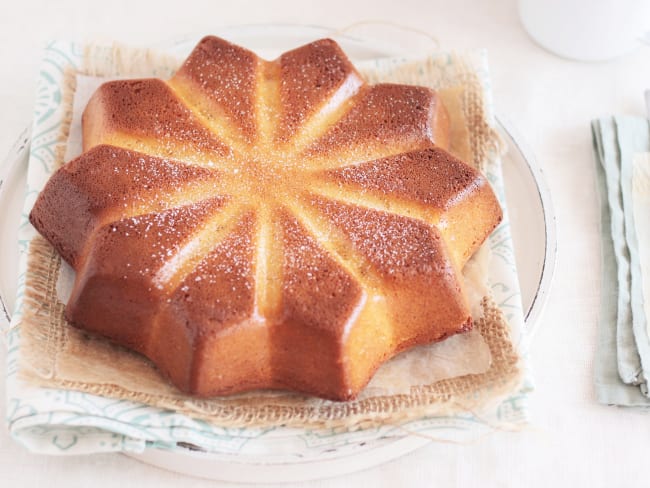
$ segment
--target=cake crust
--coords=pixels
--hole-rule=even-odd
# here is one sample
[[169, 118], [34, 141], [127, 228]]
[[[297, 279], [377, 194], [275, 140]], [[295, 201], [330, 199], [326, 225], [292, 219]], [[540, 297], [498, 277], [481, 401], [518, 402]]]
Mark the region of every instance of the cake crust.
[[144, 354], [182, 391], [199, 396], [223, 395], [261, 388], [287, 389], [337, 400], [354, 398], [383, 361], [415, 345], [437, 341], [471, 328], [471, 318], [461, 279], [461, 269], [502, 218], [501, 208], [485, 177], [445, 151], [449, 143], [448, 116], [436, 92], [428, 88], [393, 84], [367, 85], [334, 40], [323, 39], [285, 53], [274, 61], [264, 61], [248, 50], [209, 35], [200, 42], [171, 80], [123, 80], [104, 83], [92, 97], [83, 115], [84, 153], [57, 170], [40, 194], [30, 214], [30, 221], [76, 271], [75, 284], [64, 314], [72, 324]]

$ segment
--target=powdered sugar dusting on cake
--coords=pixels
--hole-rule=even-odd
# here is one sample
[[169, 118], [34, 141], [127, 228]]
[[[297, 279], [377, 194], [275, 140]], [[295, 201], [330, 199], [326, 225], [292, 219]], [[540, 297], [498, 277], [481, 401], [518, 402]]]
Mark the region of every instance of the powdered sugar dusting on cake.
[[[215, 38], [205, 38], [197, 47], [170, 83], [172, 90], [159, 80], [133, 80], [109, 83], [100, 90], [105, 118], [111, 122], [105, 130], [119, 132], [125, 144], [146, 151], [153, 145], [152, 152], [176, 154], [180, 146], [180, 165], [164, 157], [151, 164], [151, 160], [132, 150], [128, 155], [133, 161], [131, 165], [122, 165], [123, 153], [113, 168], [113, 176], [130, 178], [131, 183], [151, 192], [140, 193], [122, 192], [121, 199], [125, 214], [143, 213], [157, 201], [162, 208], [191, 202], [173, 202], [168, 192], [158, 193], [153, 188], [172, 188], [185, 179], [189, 167], [204, 172], [200, 179], [221, 177], [221, 184], [213, 183], [215, 194], [221, 193], [237, 206], [276, 208], [299, 197], [313, 180], [314, 160], [343, 151], [343, 158], [338, 164], [336, 156], [327, 157], [342, 168], [318, 175], [332, 182], [354, 183], [363, 191], [379, 190], [388, 195], [398, 196], [412, 190], [414, 180], [431, 193], [436, 191], [436, 168], [429, 165], [427, 177], [417, 180], [418, 167], [405, 170], [403, 148], [431, 147], [433, 114], [438, 103], [434, 93], [426, 88], [385, 84], [362, 89], [361, 78], [337, 45], [331, 40], [322, 40], [286, 53], [273, 63], [261, 61], [251, 52]], [[152, 252], [152, 256], [166, 259], [153, 279], [159, 289], [173, 289], [187, 276], [199, 273], [187, 287], [212, 280], [204, 263], [193, 255], [205, 256], [228, 236], [223, 230], [211, 238], [203, 227], [186, 238], [184, 245]], [[366, 209], [364, 213], [346, 211], [368, 224], [355, 241], [371, 240], [377, 248], [367, 248], [379, 265], [390, 268], [390, 275], [407, 268], [418, 245], [395, 220], [380, 221], [377, 212]], [[382, 154], [398, 152], [397, 156], [362, 164], [378, 152]], [[203, 154], [219, 151], [215, 162]], [[236, 129], [228, 132], [221, 118]], [[171, 218], [166, 225], [175, 229], [176, 222]], [[193, 159], [185, 154], [193, 152], [202, 155]], [[256, 98], [265, 106], [254, 109]], [[268, 86], [261, 92], [255, 85]], [[435, 203], [425, 196], [423, 203]], [[267, 135], [273, 129], [275, 137]]]
[[335, 227], [344, 232], [353, 248], [368, 260], [380, 274], [391, 277], [401, 277], [405, 275], [420, 275], [433, 272], [453, 274], [453, 270], [448, 262], [445, 267], [446, 258], [440, 255], [440, 238], [433, 228], [420, 221], [354, 205], [350, 205], [323, 199], [317, 196], [312, 196], [310, 203], [327, 217]]
[[459, 201], [470, 196], [480, 185], [484, 184], [484, 179], [479, 172], [453, 157], [445, 151], [435, 148], [430, 148], [422, 150], [404, 153], [378, 160], [324, 172], [324, 178], [363, 191], [387, 196], [392, 199], [402, 199], [443, 210], [451, 207]]
[[255, 216], [253, 212], [247, 212], [221, 242], [208, 253], [184, 278], [172, 296], [172, 306], [179, 313], [187, 317], [187, 326], [196, 334], [203, 335], [218, 331], [227, 326], [239, 322], [247, 317], [252, 317], [254, 312], [253, 235]]

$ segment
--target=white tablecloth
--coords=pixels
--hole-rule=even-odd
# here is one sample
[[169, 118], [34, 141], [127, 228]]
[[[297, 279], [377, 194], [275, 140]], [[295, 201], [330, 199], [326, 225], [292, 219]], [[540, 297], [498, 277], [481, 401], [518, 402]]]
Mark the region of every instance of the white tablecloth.
[[[49, 2], [23, 0], [3, 3], [0, 25], [0, 56], [3, 61], [0, 78], [0, 151], [7, 151], [32, 114], [36, 76], [43, 43], [49, 38], [119, 40], [139, 44], [165, 41], [191, 33], [206, 34], [223, 25], [261, 23], [289, 23], [316, 24], [339, 28], [360, 20], [385, 19], [435, 34], [444, 49], [482, 47], [489, 49], [496, 112], [510, 119], [529, 144], [546, 173], [558, 220], [558, 262], [549, 300], [532, 347], [532, 359], [537, 389], [531, 400], [532, 424], [526, 432], [494, 434], [471, 445], [431, 444], [397, 460], [372, 469], [341, 478], [309, 483], [304, 486], [448, 486], [648, 486], [650, 481], [644, 477], [650, 450], [650, 417], [637, 412], [596, 405], [592, 382], [599, 298], [599, 264], [598, 221], [589, 120], [609, 113], [644, 114], [642, 91], [650, 86], [650, 46], [609, 63], [578, 63], [557, 58], [535, 45], [519, 25], [515, 0], [419, 1], [415, 0], [360, 2], [329, 0], [313, 6], [303, 0], [223, 2], [186, 0], [182, 2], [114, 0], [99, 3], [76, 0]], [[159, 486], [223, 486], [213, 483], [187, 478], [138, 463], [122, 455], [102, 455], [78, 458], [33, 456], [13, 442], [4, 428], [0, 429], [0, 485], [8, 487], [57, 486]], [[4, 375], [4, 351], [0, 351], [0, 377]], [[0, 418], [5, 418], [4, 400], [0, 404]], [[392, 30], [386, 28], [386, 40], [391, 41]], [[0, 399], [4, 398], [4, 386], [0, 380]]]

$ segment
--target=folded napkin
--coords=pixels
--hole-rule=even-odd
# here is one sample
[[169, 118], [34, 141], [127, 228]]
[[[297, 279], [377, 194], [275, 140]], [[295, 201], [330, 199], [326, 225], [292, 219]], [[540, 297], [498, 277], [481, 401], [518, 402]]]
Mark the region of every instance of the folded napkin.
[[592, 128], [600, 199], [601, 225], [602, 286], [599, 331], [599, 342], [595, 372], [595, 384], [598, 401], [605, 404], [645, 407], [650, 406], [648, 383], [650, 379], [650, 339], [648, 315], [648, 294], [650, 290], [650, 278], [648, 262], [650, 249], [650, 125], [647, 119], [631, 117], [610, 117], [592, 121]]
[[[19, 375], [19, 362], [21, 358], [21, 327], [17, 326], [9, 332], [7, 395], [9, 428], [14, 438], [34, 452], [81, 454], [106, 451], [141, 451], [150, 446], [169, 449], [186, 449], [187, 444], [205, 450], [237, 455], [254, 454], [259, 447], [257, 440], [272, 436], [284, 435], [288, 444], [302, 446], [301, 456], [315, 454], [346, 445], [410, 433], [457, 441], [481, 435], [497, 426], [519, 425], [527, 420], [527, 396], [532, 387], [529, 380], [511, 387], [506, 397], [495, 398], [492, 407], [479, 415], [468, 411], [451, 415], [433, 415], [417, 417], [402, 425], [377, 425], [352, 431], [330, 429], [282, 431], [279, 425], [269, 427], [225, 425], [179, 411], [173, 411], [138, 401], [139, 397], [104, 395], [102, 389], [74, 389], [81, 383], [59, 382], [61, 388], [46, 387], [24, 381]], [[47, 47], [44, 68], [39, 81], [39, 96], [36, 109], [25, 212], [29, 210], [44, 179], [55, 169], [56, 137], [71, 109], [62, 86], [67, 73], [71, 70], [98, 71], [88, 67], [88, 47], [66, 42], [54, 42]], [[519, 356], [526, 353], [519, 347], [525, 337], [518, 282], [506, 210], [504, 222], [491, 237], [487, 247], [490, 251], [489, 275], [493, 299], [507, 317], [510, 330], [505, 333], [519, 350]], [[494, 124], [489, 99], [486, 60], [483, 51], [462, 56], [439, 54], [434, 61], [447, 74], [460, 71], [479, 80], [482, 91], [479, 119]], [[499, 154], [482, 141], [474, 141], [469, 150], [485, 159], [485, 166], [481, 166], [495, 188], [503, 205], [505, 201]], [[12, 319], [12, 327], [20, 323], [28, 306], [25, 298], [27, 263], [22, 261], [16, 314]], [[111, 48], [103, 50], [94, 49], [90, 61], [104, 64], [115, 63], [123, 68], [110, 70], [114, 76], [125, 76], [123, 58], [117, 59]], [[150, 63], [145, 52], [139, 57], [128, 56], [128, 63], [139, 68]], [[25, 224], [21, 244], [25, 255], [33, 231]], [[471, 397], [478, 396], [470, 375], [466, 375], [468, 388], [464, 395]], [[42, 321], [50, 312], [44, 304], [37, 311]], [[502, 363], [506, 356], [492, 355], [492, 366]], [[198, 405], [188, 401], [185, 406], [198, 413]], [[151, 74], [164, 77], [169, 76], [169, 71], [163, 70]], [[461, 103], [476, 103], [475, 99], [464, 98]], [[387, 71], [391, 63], [377, 63]], [[311, 454], [303, 452], [305, 446], [313, 447]], [[43, 347], [54, 347], [54, 343], [46, 342]], [[475, 149], [486, 148], [485, 155]], [[57, 290], [44, 290], [55, 295]]]

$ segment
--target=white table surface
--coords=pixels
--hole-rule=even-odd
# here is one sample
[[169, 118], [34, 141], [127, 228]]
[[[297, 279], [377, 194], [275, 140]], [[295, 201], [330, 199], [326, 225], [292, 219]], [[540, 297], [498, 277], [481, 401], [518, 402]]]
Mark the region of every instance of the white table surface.
[[[208, 34], [218, 26], [238, 24], [279, 23], [316, 24], [339, 28], [361, 20], [389, 20], [435, 34], [443, 48], [488, 47], [496, 110], [510, 119], [529, 144], [546, 173], [557, 215], [559, 252], [555, 277], [547, 306], [531, 350], [537, 389], [531, 399], [532, 423], [524, 433], [497, 433], [470, 445], [431, 444], [390, 463], [349, 476], [300, 485], [319, 487], [358, 486], [536, 486], [650, 486], [647, 466], [650, 449], [650, 415], [597, 405], [592, 384], [599, 298], [599, 274], [598, 221], [589, 120], [610, 113], [644, 114], [642, 91], [650, 86], [650, 46], [613, 62], [592, 64], [567, 61], [549, 54], [533, 43], [519, 24], [515, 0], [412, 0], [360, 2], [349, 0], [327, 0], [315, 5], [304, 0], [216, 2], [212, 1], [60, 0], [56, 1], [14, 0], [3, 3], [0, 15], [0, 101], [0, 152], [7, 151], [21, 130], [30, 120], [42, 44], [50, 38], [120, 40], [137, 44], [165, 41], [191, 33]], [[147, 486], [227, 486], [184, 477], [138, 463], [122, 455], [99, 455], [79, 458], [34, 456], [12, 441], [4, 428], [0, 428], [0, 486], [7, 487]], [[0, 351], [0, 377], [4, 376], [4, 351]], [[5, 418], [5, 403], [0, 401], [0, 418]], [[0, 380], [0, 399], [4, 399], [4, 385]]]

